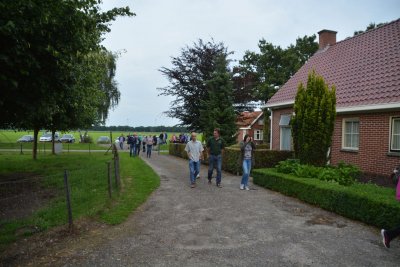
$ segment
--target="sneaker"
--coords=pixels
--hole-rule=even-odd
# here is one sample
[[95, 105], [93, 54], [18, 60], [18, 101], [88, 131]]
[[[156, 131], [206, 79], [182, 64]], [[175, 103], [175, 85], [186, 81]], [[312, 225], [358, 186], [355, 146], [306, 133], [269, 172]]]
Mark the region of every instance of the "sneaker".
[[218, 188], [222, 188], [222, 186], [219, 182], [217, 185]]
[[196, 184], [195, 186], [195, 183], [192, 183], [191, 186], [191, 188], [195, 188]]
[[250, 190], [248, 186], [245, 186], [245, 190]]
[[386, 248], [390, 248], [390, 242], [389, 238], [388, 238], [385, 230], [383, 228], [381, 231], [382, 239], [382, 241], [384, 245]]
[[198, 174], [196, 177], [196, 179], [200, 179], [200, 175]]
[[240, 184], [240, 190], [244, 190], [244, 185], [242, 184]]

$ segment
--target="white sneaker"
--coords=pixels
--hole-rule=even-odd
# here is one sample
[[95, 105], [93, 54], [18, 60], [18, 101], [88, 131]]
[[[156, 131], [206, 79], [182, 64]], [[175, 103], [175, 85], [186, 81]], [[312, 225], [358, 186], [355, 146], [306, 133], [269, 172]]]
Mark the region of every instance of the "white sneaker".
[[240, 190], [244, 190], [244, 184], [240, 184]]
[[250, 190], [248, 186], [245, 186], [245, 190]]

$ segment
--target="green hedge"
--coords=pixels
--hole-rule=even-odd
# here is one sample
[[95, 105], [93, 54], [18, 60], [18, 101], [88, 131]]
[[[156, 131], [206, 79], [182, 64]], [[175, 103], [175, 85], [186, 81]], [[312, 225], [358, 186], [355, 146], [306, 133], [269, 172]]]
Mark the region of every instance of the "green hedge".
[[[292, 157], [292, 152], [284, 151], [273, 151], [266, 149], [256, 149], [255, 154], [255, 166], [252, 168], [266, 168], [275, 166], [279, 162], [287, 159], [288, 158]], [[225, 148], [222, 160], [222, 169], [229, 172], [236, 174], [242, 174], [242, 169], [241, 164], [239, 164], [240, 153], [240, 149], [236, 146], [234, 146]], [[169, 144], [169, 154], [175, 156], [187, 159], [187, 154], [185, 150], [184, 151], [185, 145], [183, 144]], [[206, 151], [204, 151], [204, 163], [208, 165], [208, 160]]]
[[301, 178], [288, 174], [279, 173], [274, 169], [258, 169], [253, 172], [254, 183], [261, 186], [280, 192], [286, 195], [292, 196], [325, 209], [352, 219], [358, 220], [368, 224], [383, 228], [392, 228], [399, 225], [400, 219], [400, 204], [395, 198], [395, 189], [381, 187], [371, 184], [362, 184], [358, 183], [348, 186], [339, 185], [338, 183], [321, 181], [317, 179]]

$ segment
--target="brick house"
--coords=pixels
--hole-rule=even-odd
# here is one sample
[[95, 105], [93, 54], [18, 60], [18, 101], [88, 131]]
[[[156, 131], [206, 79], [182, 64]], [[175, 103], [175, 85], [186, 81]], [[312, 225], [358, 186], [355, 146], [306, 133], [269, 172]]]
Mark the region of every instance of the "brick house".
[[238, 129], [237, 136], [237, 142], [241, 142], [246, 134], [250, 135], [256, 143], [260, 144], [263, 143], [263, 133], [264, 119], [263, 112], [261, 111], [256, 111], [252, 112], [243, 112], [238, 115], [236, 120], [236, 124]]
[[341, 161], [357, 165], [365, 172], [382, 175], [389, 175], [396, 165], [400, 165], [400, 19], [380, 27], [336, 43], [336, 32], [327, 30], [319, 31], [319, 49], [299, 70], [295, 75], [290, 78], [266, 104], [271, 112], [271, 150], [292, 150], [292, 143], [291, 130], [289, 122], [293, 112], [293, 105], [299, 82], [306, 84], [309, 71], [315, 69], [316, 73], [322, 76], [329, 85], [335, 85], [337, 101], [336, 106], [337, 113], [331, 149], [331, 163], [335, 165]]

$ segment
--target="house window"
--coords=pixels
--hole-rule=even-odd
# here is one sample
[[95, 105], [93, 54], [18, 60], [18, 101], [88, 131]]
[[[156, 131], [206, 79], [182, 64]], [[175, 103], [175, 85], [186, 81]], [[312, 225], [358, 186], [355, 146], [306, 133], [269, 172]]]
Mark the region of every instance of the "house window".
[[399, 152], [400, 150], [400, 117], [393, 117], [391, 120], [391, 132], [390, 139], [391, 137], [390, 144], [390, 150], [395, 152]]
[[344, 149], [357, 150], [359, 149], [359, 119], [357, 118], [352, 118], [348, 119], [344, 119], [343, 121], [342, 134], [342, 148]]
[[292, 137], [291, 136], [291, 130], [290, 123], [291, 115], [281, 115], [280, 122], [279, 121], [280, 131], [280, 150], [291, 150]]
[[263, 140], [263, 130], [255, 130], [254, 133], [254, 140]]

